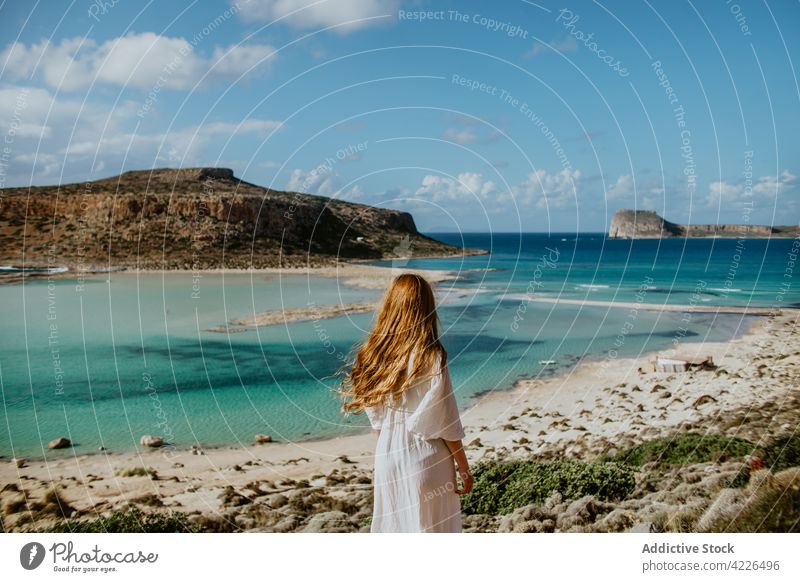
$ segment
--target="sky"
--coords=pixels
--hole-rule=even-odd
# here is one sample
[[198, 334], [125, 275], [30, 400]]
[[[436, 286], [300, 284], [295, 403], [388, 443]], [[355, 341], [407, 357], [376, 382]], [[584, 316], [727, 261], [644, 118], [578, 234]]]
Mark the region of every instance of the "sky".
[[205, 166], [228, 167], [246, 181], [279, 190], [299, 191], [411, 212], [421, 232], [604, 232], [617, 208], [654, 210], [673, 223], [799, 224], [800, 218], [800, 1], [569, 1], [283, 0], [130, 1], [126, 0], [4, 1], [0, 6], [0, 187], [61, 184], [108, 177], [130, 170]]

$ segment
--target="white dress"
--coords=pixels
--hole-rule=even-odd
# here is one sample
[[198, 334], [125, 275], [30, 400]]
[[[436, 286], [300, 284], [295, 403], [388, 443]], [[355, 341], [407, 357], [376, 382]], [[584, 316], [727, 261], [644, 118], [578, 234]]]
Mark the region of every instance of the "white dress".
[[[380, 430], [375, 452], [373, 517], [371, 527], [371, 532], [461, 532], [461, 516], [459, 496], [455, 493], [456, 479], [454, 461], [443, 439], [454, 441], [465, 437], [453, 391], [448, 368], [438, 357], [435, 363], [436, 375], [416, 383], [405, 390], [398, 401], [365, 409], [372, 427]], [[414, 354], [409, 357], [408, 374], [412, 369]]]

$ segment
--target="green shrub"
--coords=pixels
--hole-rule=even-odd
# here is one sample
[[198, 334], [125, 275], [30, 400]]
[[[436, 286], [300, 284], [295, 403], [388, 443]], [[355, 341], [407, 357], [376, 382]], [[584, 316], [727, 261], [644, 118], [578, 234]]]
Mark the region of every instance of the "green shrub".
[[489, 463], [478, 465], [474, 471], [475, 483], [473, 491], [464, 498], [462, 506], [466, 514], [507, 514], [520, 507], [545, 501], [553, 492], [560, 492], [564, 500], [581, 498], [587, 495], [593, 495], [602, 500], [620, 500], [626, 498], [633, 490], [635, 485], [634, 472], [632, 468], [613, 462], [597, 462], [587, 463], [570, 460], [559, 460], [546, 462], [526, 461], [516, 461], [501, 463]]
[[607, 461], [614, 461], [628, 465], [641, 466], [650, 462], [658, 462], [666, 464], [689, 464], [713, 461], [720, 461], [747, 455], [753, 451], [754, 445], [746, 440], [718, 435], [688, 433], [677, 435], [657, 438], [634, 446], [615, 455], [603, 457]]
[[764, 467], [769, 469], [774, 473], [790, 467], [800, 466], [800, 434], [779, 439], [764, 447], [763, 451]]
[[146, 514], [137, 508], [132, 508], [126, 511], [116, 511], [109, 516], [87, 521], [69, 520], [63, 520], [45, 531], [47, 532], [60, 533], [197, 533], [198, 529], [188, 523], [186, 514], [178, 512], [172, 512], [168, 514]]
[[[762, 458], [763, 460], [762, 466], [776, 473], [791, 467], [800, 466], [800, 435], [783, 437], [772, 442], [761, 449], [753, 452], [754, 456]], [[751, 468], [749, 464], [742, 467], [736, 476], [729, 480], [726, 486], [734, 488], [743, 487], [749, 482]]]

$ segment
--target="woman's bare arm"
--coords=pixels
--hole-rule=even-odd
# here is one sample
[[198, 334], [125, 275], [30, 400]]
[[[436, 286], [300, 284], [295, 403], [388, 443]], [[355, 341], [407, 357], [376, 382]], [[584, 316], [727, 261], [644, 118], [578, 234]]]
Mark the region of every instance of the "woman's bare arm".
[[467, 494], [472, 490], [473, 484], [473, 478], [469, 470], [469, 465], [461, 440], [451, 441], [443, 439], [447, 446], [453, 458], [462, 483], [461, 488], [456, 487], [455, 493], [460, 494]]

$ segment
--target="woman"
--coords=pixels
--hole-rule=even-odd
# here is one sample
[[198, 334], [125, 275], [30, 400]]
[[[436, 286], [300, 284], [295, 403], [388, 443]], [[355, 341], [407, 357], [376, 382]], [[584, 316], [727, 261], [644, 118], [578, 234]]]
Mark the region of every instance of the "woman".
[[[378, 435], [375, 456], [372, 532], [461, 532], [460, 494], [470, 493], [473, 481], [462, 445], [464, 433], [452, 387], [447, 361], [447, 354], [439, 339], [438, 320], [433, 292], [430, 285], [422, 276], [403, 274], [394, 279], [387, 292], [373, 329], [358, 352], [352, 369], [346, 378], [344, 412], [365, 412]], [[456, 471], [462, 484], [457, 484]]]

